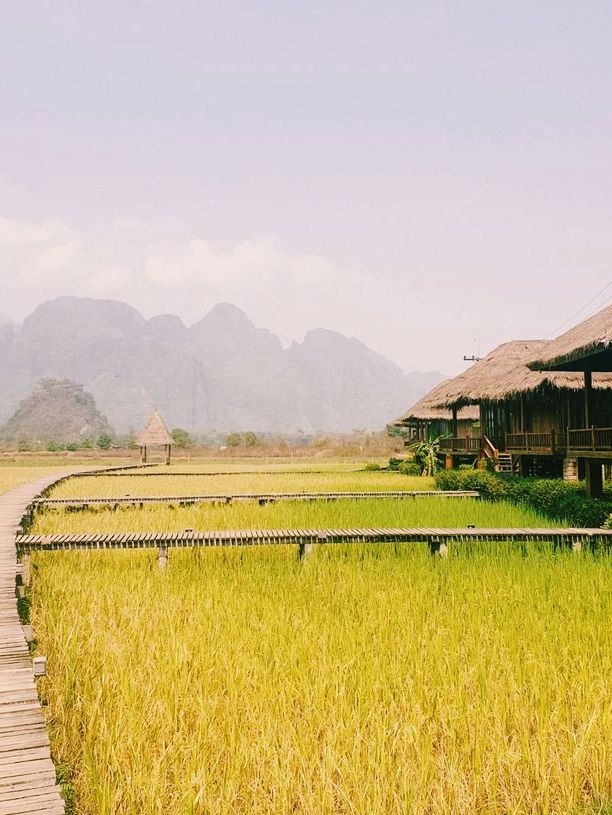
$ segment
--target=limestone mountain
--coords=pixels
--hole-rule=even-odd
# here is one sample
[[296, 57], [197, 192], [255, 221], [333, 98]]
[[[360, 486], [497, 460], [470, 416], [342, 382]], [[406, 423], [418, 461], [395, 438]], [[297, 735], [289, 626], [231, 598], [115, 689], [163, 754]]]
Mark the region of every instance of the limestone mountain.
[[93, 440], [103, 433], [111, 434], [112, 430], [106, 418], [97, 409], [93, 397], [80, 385], [68, 379], [60, 380], [46, 378], [39, 382], [30, 396], [21, 401], [16, 411], [0, 431], [0, 435], [6, 439], [17, 440], [21, 438], [44, 442], [56, 441], [61, 442], [78, 442], [88, 438]]
[[162, 315], [146, 320], [137, 310], [121, 302], [61, 296], [40, 306], [18, 327], [8, 324], [4, 335], [0, 325], [0, 419], [6, 419], [41, 378], [70, 379], [83, 384], [118, 432], [138, 430], [154, 409], [158, 407], [170, 426], [181, 426], [195, 432], [247, 429], [258, 432], [347, 431], [357, 427], [379, 430], [443, 378], [439, 373], [404, 374], [398, 367], [356, 340], [322, 328], [307, 333], [303, 341], [285, 349], [275, 334], [255, 326], [244, 312], [228, 303], [218, 304], [198, 322], [188, 328], [174, 315]]

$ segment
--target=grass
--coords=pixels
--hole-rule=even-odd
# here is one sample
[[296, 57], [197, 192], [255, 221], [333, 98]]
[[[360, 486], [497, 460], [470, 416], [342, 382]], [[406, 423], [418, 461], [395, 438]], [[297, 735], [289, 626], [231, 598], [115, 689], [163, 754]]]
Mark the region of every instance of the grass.
[[320, 547], [302, 568], [289, 548], [172, 553], [167, 571], [157, 570], [153, 553], [49, 553], [34, 555], [31, 613], [40, 651], [48, 656], [48, 676], [41, 685], [46, 700], [54, 755], [63, 765], [76, 795], [72, 812], [82, 815], [213, 815], [312, 813], [327, 815], [581, 815], [609, 812], [612, 799], [612, 708], [610, 692], [612, 599], [609, 559], [552, 553], [548, 546], [531, 546], [527, 558], [504, 546], [454, 549], [448, 561], [433, 560], [422, 547]]
[[42, 477], [47, 474], [64, 469], [60, 466], [18, 466], [20, 465], [6, 466], [0, 465], [0, 495], [14, 487]]
[[[34, 553], [29, 604], [38, 653], [48, 656], [48, 674], [39, 684], [46, 706], [53, 752], [69, 799], [68, 815], [311, 815], [608, 815], [612, 810], [612, 648], [612, 599], [609, 556], [556, 552], [547, 544], [528, 544], [519, 550], [505, 544], [453, 545], [448, 560], [432, 559], [424, 545], [317, 546], [311, 559], [299, 565], [294, 546], [171, 552], [168, 569], [158, 570], [155, 551]], [[49, 510], [36, 516], [35, 533], [244, 528], [431, 526], [551, 526], [533, 510], [500, 503], [422, 498], [304, 503], [287, 501], [260, 507], [256, 502], [177, 508], [162, 505], [81, 511]], [[309, 472], [262, 475], [262, 462], [248, 466], [248, 474], [194, 478], [78, 478], [58, 487], [55, 496], [146, 494], [397, 489], [396, 478], [407, 489], [431, 484], [396, 474], [333, 469]], [[211, 470], [227, 469], [216, 461]]]
[[376, 491], [399, 490], [431, 490], [436, 488], [434, 480], [429, 478], [411, 477], [392, 472], [336, 471], [322, 473], [302, 472], [280, 472], [271, 474], [245, 471], [229, 475], [174, 476], [169, 478], [164, 474], [140, 477], [136, 476], [125, 477], [119, 476], [79, 477], [60, 484], [53, 492], [52, 497], [119, 497], [127, 494], [136, 496], [173, 495], [191, 495], [284, 492]]
[[88, 510], [47, 509], [37, 514], [30, 534], [85, 534], [97, 532], [148, 532], [161, 531], [243, 529], [429, 527], [462, 527], [472, 524], [482, 527], [548, 527], [558, 525], [529, 508], [467, 499], [425, 497], [416, 499], [369, 499], [307, 502], [299, 501], [281, 501], [261, 506], [253, 501], [217, 505], [209, 504], [181, 507], [153, 504], [142, 507], [96, 508]]

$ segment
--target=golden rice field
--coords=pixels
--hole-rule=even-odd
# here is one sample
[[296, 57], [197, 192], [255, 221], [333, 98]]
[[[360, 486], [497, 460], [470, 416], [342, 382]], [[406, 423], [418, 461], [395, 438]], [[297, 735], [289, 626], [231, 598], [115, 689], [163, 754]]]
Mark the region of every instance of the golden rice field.
[[[609, 555], [552, 551], [550, 545], [453, 545], [448, 559], [432, 558], [424, 545], [316, 545], [311, 559], [299, 564], [295, 547], [171, 551], [167, 570], [158, 569], [155, 552], [51, 552], [33, 555], [29, 613], [37, 638], [36, 650], [48, 656], [48, 675], [39, 684], [45, 699], [54, 756], [59, 767], [70, 815], [311, 815], [609, 815], [612, 810], [612, 585]], [[173, 529], [424, 526], [542, 526], [551, 524], [531, 510], [470, 500], [421, 498], [306, 503], [289, 501], [260, 506], [255, 502], [176, 508], [159, 505], [89, 511], [48, 510], [37, 516], [33, 532], [151, 531]], [[209, 491], [236, 495], [252, 477], [256, 492], [274, 491], [266, 479], [275, 479], [279, 490], [326, 490], [304, 486], [321, 480], [371, 485], [328, 489], [376, 489], [394, 474], [340, 472], [206, 477], [210, 480], [230, 478]], [[68, 481], [53, 493], [77, 497], [82, 485], [103, 495], [113, 482], [139, 482], [138, 494], [158, 478], [121, 479], [111, 477]], [[164, 495], [179, 477], [160, 481]]]
[[180, 507], [163, 504], [145, 505], [141, 508], [130, 506], [117, 508], [98, 507], [88, 510], [47, 509], [37, 514], [30, 534], [85, 534], [99, 532], [142, 532], [195, 530], [262, 529], [289, 529], [413, 527], [464, 527], [471, 523], [481, 527], [548, 527], [558, 525], [528, 507], [516, 507], [503, 503], [480, 502], [474, 499], [424, 498], [338, 500], [309, 502], [284, 500], [260, 506], [255, 500], [228, 504], [203, 504]]
[[55, 471], [58, 471], [63, 468], [56, 466], [20, 466], [0, 466], [0, 495], [16, 486], [35, 480]]
[[[435, 488], [434, 480], [429, 478], [410, 477], [394, 472], [343, 471], [315, 472], [259, 472], [245, 471], [240, 473], [223, 475], [173, 475], [167, 478], [167, 474], [137, 476], [80, 477], [59, 484], [51, 493], [54, 498], [78, 498], [95, 496], [106, 497], [168, 495], [231, 495], [241, 493], [256, 494], [274, 492], [330, 492], [416, 490], [430, 490]], [[183, 467], [177, 465], [168, 472], [187, 472]], [[224, 466], [214, 471], [225, 470]]]
[[154, 553], [48, 553], [36, 556], [31, 613], [40, 652], [48, 655], [48, 678], [43, 681], [54, 755], [60, 762], [74, 812], [82, 815], [296, 813], [380, 815], [463, 815], [486, 814], [579, 815], [608, 812], [612, 798], [612, 677], [610, 562], [590, 555], [552, 554], [547, 547], [533, 547], [527, 558], [504, 547], [458, 551], [446, 561], [433, 560], [421, 547], [359, 547], [322, 547], [301, 567], [288, 547], [173, 553], [167, 571], [157, 569]]

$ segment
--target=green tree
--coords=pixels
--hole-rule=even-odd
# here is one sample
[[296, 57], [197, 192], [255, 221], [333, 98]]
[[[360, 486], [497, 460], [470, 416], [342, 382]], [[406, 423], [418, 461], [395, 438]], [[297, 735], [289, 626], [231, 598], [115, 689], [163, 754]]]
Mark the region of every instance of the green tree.
[[257, 445], [258, 439], [257, 435], [253, 432], [250, 431], [245, 433], [244, 438], [245, 445], [248, 447], [253, 447]]
[[440, 451], [440, 436], [434, 437], [432, 436], [427, 439], [420, 441], [410, 445], [409, 449], [413, 451], [416, 463], [421, 467], [423, 476], [433, 476], [441, 466], [439, 457]]
[[237, 447], [241, 445], [241, 433], [234, 432], [227, 435], [226, 440], [226, 445], [230, 447]]
[[182, 428], [178, 427], [172, 429], [171, 434], [176, 446], [180, 448], [185, 448], [191, 446], [193, 442], [188, 432]]
[[112, 442], [112, 438], [108, 434], [104, 433], [98, 437], [97, 444], [98, 448], [104, 450], [108, 450], [111, 446]]

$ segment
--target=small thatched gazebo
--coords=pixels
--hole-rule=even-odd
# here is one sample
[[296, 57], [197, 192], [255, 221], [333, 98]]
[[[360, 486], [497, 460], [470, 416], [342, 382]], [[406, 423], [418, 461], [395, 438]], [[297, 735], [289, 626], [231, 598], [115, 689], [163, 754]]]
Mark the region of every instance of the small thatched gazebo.
[[163, 445], [166, 464], [170, 464], [173, 440], [162, 418], [157, 410], [152, 415], [144, 429], [137, 440], [138, 445], [140, 449], [141, 460], [142, 464], [147, 462], [147, 457], [148, 447], [155, 446], [159, 447]]

